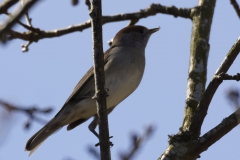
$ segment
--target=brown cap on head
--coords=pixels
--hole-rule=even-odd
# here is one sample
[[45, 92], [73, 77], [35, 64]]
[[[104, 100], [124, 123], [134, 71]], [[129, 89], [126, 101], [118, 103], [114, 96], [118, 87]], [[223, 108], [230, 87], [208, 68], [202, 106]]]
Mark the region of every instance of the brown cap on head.
[[160, 28], [161, 27], [150, 29], [149, 29], [143, 26], [137, 25], [133, 26], [129, 26], [122, 29], [117, 33], [115, 37], [120, 37], [118, 36], [125, 33], [134, 32], [138, 32], [143, 34], [145, 32], [143, 31], [149, 30], [150, 33], [153, 33], [159, 30]]
[[143, 32], [141, 31], [148, 29], [146, 27], [138, 25], [134, 26], [129, 26], [124, 28], [119, 31], [116, 35], [117, 36], [120, 34], [132, 32]]
[[[122, 29], [117, 33], [113, 40], [112, 45], [122, 45], [124, 44], [125, 46], [137, 44], [134, 42], [138, 41], [142, 41], [145, 45], [142, 46], [146, 46], [148, 39], [152, 33], [153, 33], [159, 30], [160, 27], [158, 28], [149, 29], [143, 26], [137, 25], [135, 26], [129, 26]], [[129, 33], [132, 33], [130, 37]]]

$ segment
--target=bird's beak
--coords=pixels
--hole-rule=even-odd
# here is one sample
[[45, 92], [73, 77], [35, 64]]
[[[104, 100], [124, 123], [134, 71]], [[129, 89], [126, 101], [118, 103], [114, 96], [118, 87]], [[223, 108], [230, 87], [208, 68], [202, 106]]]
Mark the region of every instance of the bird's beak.
[[151, 34], [158, 31], [160, 28], [160, 27], [157, 28], [149, 29], [149, 33]]

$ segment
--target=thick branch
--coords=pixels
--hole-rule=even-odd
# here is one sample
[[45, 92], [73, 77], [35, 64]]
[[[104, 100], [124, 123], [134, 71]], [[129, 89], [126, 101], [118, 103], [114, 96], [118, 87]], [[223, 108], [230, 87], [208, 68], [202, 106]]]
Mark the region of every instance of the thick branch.
[[[175, 6], [169, 7], [163, 6], [159, 4], [151, 4], [150, 6], [145, 9], [141, 10], [138, 12], [129, 13], [113, 15], [114, 16], [103, 16], [102, 19], [102, 24], [127, 20], [135, 21], [139, 19], [145, 18], [156, 15], [158, 13], [168, 14], [173, 16], [176, 17], [190, 18], [191, 10], [193, 9], [189, 8], [183, 8], [185, 9], [173, 7]], [[32, 41], [36, 42], [41, 39], [58, 37], [64, 35], [78, 31], [83, 31], [83, 30], [91, 27], [91, 21], [89, 20], [81, 24], [69, 26], [69, 27], [61, 29], [49, 31], [45, 31], [38, 29], [40, 31], [36, 32], [29, 32], [31, 31], [21, 33], [14, 31], [9, 31], [8, 34], [10, 35], [10, 39], [18, 38], [21, 39], [28, 41]]]
[[191, 40], [190, 57], [190, 61], [188, 74], [188, 78], [187, 93], [185, 110], [184, 121], [182, 127], [182, 131], [186, 132], [190, 131], [197, 138], [200, 134], [201, 126], [195, 124], [199, 122], [194, 121], [194, 116], [196, 112], [198, 103], [199, 103], [205, 90], [205, 85], [207, 77], [207, 65], [209, 50], [210, 49], [209, 40], [210, 33], [212, 21], [212, 17], [213, 17], [216, 0], [209, 1], [207, 0], [199, 0], [199, 4], [200, 10], [196, 10], [193, 14], [192, 36]]
[[7, 10], [12, 6], [18, 2], [20, 1], [18, 0], [6, 0], [0, 3], [0, 14], [7, 13]]
[[213, 144], [216, 142], [225, 135], [229, 132], [235, 127], [239, 124], [240, 120], [240, 109], [239, 109], [236, 111], [228, 117], [224, 119], [223, 120], [220, 124], [215, 127], [202, 136], [199, 140], [199, 145], [196, 149], [196, 153], [197, 151], [199, 154], [206, 150]]
[[192, 15], [192, 19], [193, 23], [192, 28], [191, 44], [190, 53], [190, 61], [188, 75], [187, 93], [184, 118], [182, 128], [178, 134], [170, 137], [169, 144], [168, 148], [165, 151], [159, 158], [159, 160], [194, 160], [198, 158], [200, 154], [192, 152], [194, 144], [193, 141], [196, 141], [200, 134], [201, 125], [197, 124], [200, 122], [195, 121], [196, 113], [198, 109], [198, 104], [202, 97], [204, 93], [207, 73], [207, 64], [209, 51], [210, 47], [209, 42], [209, 38], [216, 0], [199, 0], [197, 8], [193, 10]]
[[[213, 97], [217, 89], [222, 82], [222, 80], [217, 77], [219, 76], [214, 76], [210, 83], [209, 84], [199, 104], [198, 103], [197, 111], [192, 120], [194, 125], [190, 126], [192, 127], [192, 130], [198, 130], [199, 133], [200, 131], [200, 129], [204, 119], [207, 113], [208, 108]], [[219, 75], [223, 73], [226, 73], [236, 58], [240, 51], [240, 37], [232, 47], [228, 53], [220, 66], [217, 70], [215, 74], [215, 75]]]
[[190, 141], [187, 142], [178, 140], [174, 142], [169, 145], [167, 150], [159, 159], [159, 160], [163, 160], [168, 159], [168, 160], [172, 159], [187, 160], [194, 160], [198, 158], [200, 158], [200, 154], [205, 151], [213, 144], [229, 132], [240, 123], [240, 109], [238, 109], [238, 110], [228, 117], [224, 119], [221, 123], [209, 131], [201, 137], [197, 139]]
[[92, 34], [93, 48], [94, 68], [95, 90], [95, 96], [96, 101], [99, 120], [99, 135], [101, 159], [104, 160], [109, 160], [111, 159], [110, 148], [109, 136], [108, 123], [108, 116], [106, 102], [106, 94], [104, 86], [105, 86], [104, 67], [104, 55], [102, 45], [102, 9], [101, 0], [92, 0], [91, 3], [91, 7], [90, 14], [91, 18]]
[[30, 8], [38, 1], [36, 0], [28, 0], [24, 1], [24, 6], [23, 4], [22, 8], [19, 9], [16, 14], [15, 14], [8, 19], [0, 30], [0, 37], [2, 37], [3, 33], [13, 26], [18, 19]]
[[230, 2], [233, 6], [239, 18], [240, 18], [240, 9], [238, 3], [237, 4], [236, 0], [230, 0]]
[[[222, 63], [216, 72], [215, 75], [209, 84], [200, 102], [197, 107], [196, 113], [192, 116], [192, 123], [190, 126], [189, 130], [191, 130], [190, 134], [182, 133], [182, 132], [178, 135], [173, 136], [173, 139], [164, 154], [158, 159], [162, 160], [169, 159], [176, 159], [176, 155], [180, 160], [193, 160], [197, 158], [199, 154], [205, 150], [211, 145], [223, 136], [233, 128], [237, 125], [237, 121], [240, 122], [240, 112], [239, 110], [235, 112], [235, 119], [233, 115], [227, 118], [228, 121], [224, 122], [215, 128], [219, 130], [218, 133], [214, 133], [214, 129], [210, 131], [202, 137], [201, 141], [195, 140], [199, 137], [192, 136], [192, 132], [197, 131], [199, 134], [202, 123], [207, 113], [208, 108], [213, 96], [215, 93], [218, 87], [222, 82], [225, 78], [221, 78], [221, 74], [222, 75], [227, 72], [230, 67], [236, 58], [240, 51], [240, 37], [232, 47]], [[208, 136], [211, 132], [212, 137], [217, 136], [212, 141]], [[192, 146], [198, 146], [200, 142], [202, 143], [200, 148], [196, 147], [197, 148], [192, 148]], [[209, 142], [204, 140], [204, 138], [208, 138]]]

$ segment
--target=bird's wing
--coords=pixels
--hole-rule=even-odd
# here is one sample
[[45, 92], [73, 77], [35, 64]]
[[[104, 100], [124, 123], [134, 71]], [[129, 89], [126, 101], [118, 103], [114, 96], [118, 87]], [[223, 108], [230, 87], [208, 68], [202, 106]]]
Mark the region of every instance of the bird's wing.
[[[83, 98], [91, 97], [93, 96], [95, 92], [94, 79], [94, 70], [92, 66], [78, 83], [75, 87], [72, 93], [67, 100], [61, 109], [56, 115], [57, 116], [66, 105], [68, 103], [73, 100], [73, 101], [78, 100], [85, 99]], [[110, 51], [116, 46], [112, 46], [105, 52], [104, 57], [104, 65], [106, 65], [108, 61], [110, 56]]]
[[93, 69], [93, 65], [82, 78], [78, 83], [73, 90], [73, 91], [65, 103], [65, 104], [69, 102], [72, 99], [80, 99], [85, 97], [88, 92], [84, 92], [87, 88], [90, 91], [94, 91], [94, 86], [92, 87], [88, 85], [93, 85], [94, 83], [93, 84], [94, 78], [94, 73], [93, 75], [94, 70]]
[[[81, 99], [87, 96], [92, 92], [95, 92], [94, 79], [94, 72], [93, 65], [82, 78], [75, 87], [72, 93], [69, 97], [65, 103], [65, 104], [69, 102], [72, 99]], [[114, 46], [113, 46], [106, 51], [104, 55], [104, 66], [108, 61], [110, 55], [109, 54], [109, 53], [112, 48], [114, 48]]]

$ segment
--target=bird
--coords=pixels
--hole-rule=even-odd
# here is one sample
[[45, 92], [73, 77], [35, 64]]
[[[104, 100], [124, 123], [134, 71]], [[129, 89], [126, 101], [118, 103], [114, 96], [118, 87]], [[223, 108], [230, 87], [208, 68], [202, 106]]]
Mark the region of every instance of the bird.
[[[108, 114], [121, 102], [136, 90], [140, 83], [144, 74], [145, 62], [145, 49], [149, 39], [152, 34], [160, 29], [160, 27], [151, 29], [138, 25], [133, 26], [128, 26], [120, 30], [115, 36], [109, 49], [104, 54], [104, 61], [105, 87], [108, 95], [106, 99], [107, 108]], [[78, 83], [71, 94], [58, 113], [43, 127], [28, 140], [25, 147], [25, 151], [30, 151], [30, 155], [52, 134], [59, 129], [67, 125], [67, 130], [71, 130], [88, 120], [89, 118], [94, 117], [93, 121], [89, 124], [89, 130], [98, 137], [98, 134], [95, 129], [99, 121], [97, 114], [96, 100], [93, 98], [95, 94], [94, 71], [92, 66]]]

